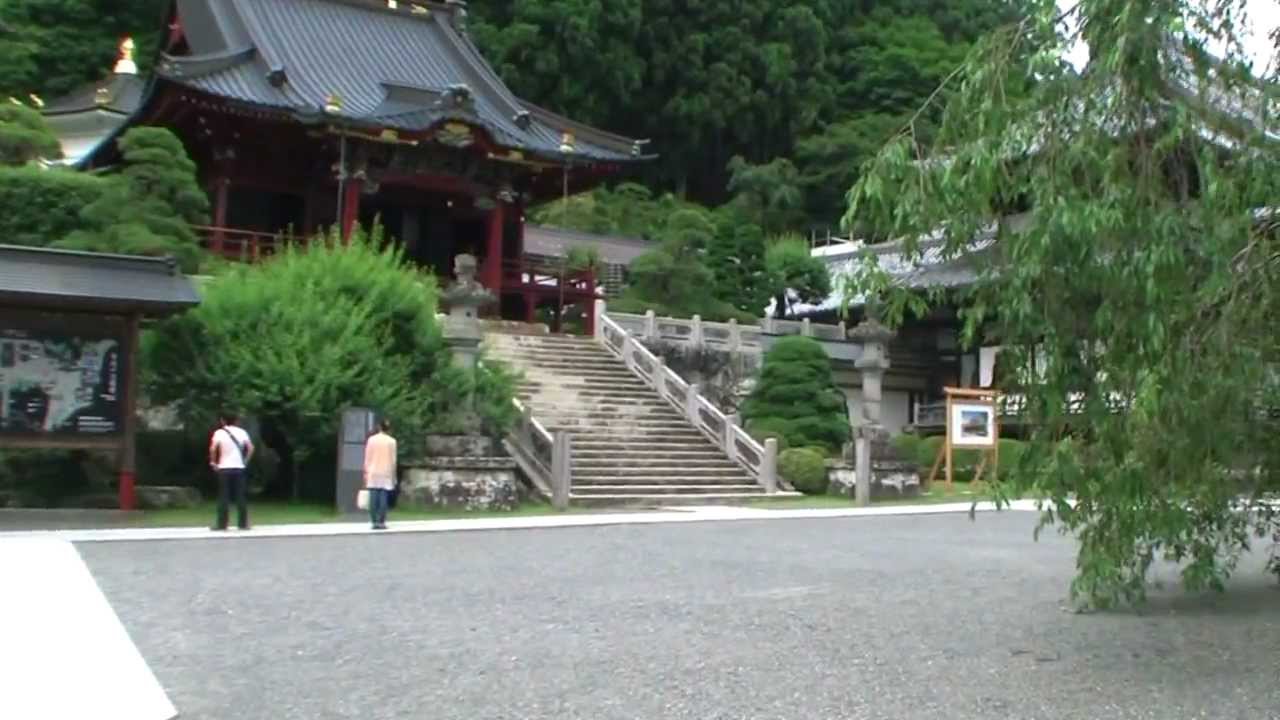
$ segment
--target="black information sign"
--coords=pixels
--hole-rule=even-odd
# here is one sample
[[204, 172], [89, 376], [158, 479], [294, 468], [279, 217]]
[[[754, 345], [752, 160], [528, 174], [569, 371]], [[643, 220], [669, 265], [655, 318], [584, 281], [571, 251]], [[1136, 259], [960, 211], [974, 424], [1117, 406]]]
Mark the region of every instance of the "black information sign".
[[102, 435], [122, 432], [123, 344], [120, 337], [109, 334], [39, 330], [7, 326], [0, 326], [0, 432], [8, 434]]

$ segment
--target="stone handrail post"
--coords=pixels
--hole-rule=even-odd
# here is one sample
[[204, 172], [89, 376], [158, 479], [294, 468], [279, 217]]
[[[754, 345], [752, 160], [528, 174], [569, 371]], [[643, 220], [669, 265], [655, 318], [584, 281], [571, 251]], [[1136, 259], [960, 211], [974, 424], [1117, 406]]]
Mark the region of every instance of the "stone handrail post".
[[808, 317], [802, 319], [801, 324], [801, 335], [805, 337], [813, 337], [812, 323]]
[[552, 505], [558, 510], [563, 510], [568, 508], [571, 485], [571, 442], [569, 434], [563, 431], [557, 431], [554, 435], [553, 451], [552, 484]]
[[698, 349], [702, 349], [704, 345], [704, 331], [700, 315], [694, 314], [692, 318], [690, 341], [694, 348]]
[[737, 461], [737, 447], [734, 438], [734, 428], [741, 427], [741, 416], [737, 413], [727, 414], [724, 430], [725, 432], [725, 450], [731, 461]]
[[765, 456], [760, 481], [766, 493], [776, 493], [778, 488], [777, 469], [778, 444], [776, 438], [767, 438], [764, 443]]
[[651, 309], [646, 311], [644, 325], [644, 340], [655, 341], [659, 339], [658, 327], [655, 312]]
[[731, 318], [728, 320], [729, 330], [729, 350], [735, 353], [741, 349], [741, 331], [738, 325], [736, 318]]
[[685, 401], [686, 409], [686, 415], [690, 422], [696, 427], [700, 426], [700, 419], [698, 413], [699, 387], [697, 383], [690, 383], [687, 388]]
[[664, 357], [658, 355], [657, 360], [653, 373], [653, 381], [655, 390], [661, 397], [665, 397], [666, 391], [666, 374], [667, 364]]

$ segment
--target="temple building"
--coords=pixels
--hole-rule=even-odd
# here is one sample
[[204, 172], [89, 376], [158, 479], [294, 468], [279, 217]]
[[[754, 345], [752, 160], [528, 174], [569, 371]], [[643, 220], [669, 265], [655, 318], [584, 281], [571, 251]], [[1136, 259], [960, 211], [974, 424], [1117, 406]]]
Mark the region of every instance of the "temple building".
[[572, 121], [514, 96], [468, 37], [466, 3], [381, 0], [174, 0], [151, 77], [139, 77], [128, 41], [110, 77], [47, 105], [43, 112], [62, 140], [68, 163], [87, 169], [109, 167], [119, 159], [114, 138], [134, 125], [164, 126], [179, 135], [196, 164], [211, 201], [211, 226], [199, 229], [209, 250], [234, 258], [256, 259], [276, 251], [282, 242], [305, 238], [335, 224], [346, 238], [355, 226], [379, 222], [412, 260], [444, 276], [457, 253], [471, 253], [480, 260], [480, 280], [499, 295], [502, 317], [532, 320], [538, 305], [580, 303], [587, 314], [599, 287], [592, 271], [556, 272], [526, 254], [524, 216], [526, 207], [588, 189], [650, 157], [643, 143]]

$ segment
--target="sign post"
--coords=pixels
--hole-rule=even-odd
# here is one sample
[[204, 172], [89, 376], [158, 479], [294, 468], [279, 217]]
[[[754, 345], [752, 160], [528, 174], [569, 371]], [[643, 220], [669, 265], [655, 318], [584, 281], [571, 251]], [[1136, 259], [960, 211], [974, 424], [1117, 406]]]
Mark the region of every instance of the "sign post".
[[981, 477], [990, 459], [993, 478], [998, 474], [998, 455], [999, 423], [997, 407], [999, 391], [990, 389], [958, 388], [946, 387], [944, 391], [946, 398], [946, 429], [944, 443], [940, 448], [929, 476], [929, 484], [933, 482], [941, 465], [945, 459], [945, 477], [948, 488], [952, 487], [954, 476], [954, 449], [975, 449], [984, 451], [974, 477], [975, 484]]
[[343, 411], [341, 425], [339, 430], [336, 487], [336, 509], [342, 514], [353, 514], [359, 512], [356, 496], [363, 484], [364, 451], [366, 442], [374, 428], [376, 416], [372, 409], [360, 407], [350, 407]]

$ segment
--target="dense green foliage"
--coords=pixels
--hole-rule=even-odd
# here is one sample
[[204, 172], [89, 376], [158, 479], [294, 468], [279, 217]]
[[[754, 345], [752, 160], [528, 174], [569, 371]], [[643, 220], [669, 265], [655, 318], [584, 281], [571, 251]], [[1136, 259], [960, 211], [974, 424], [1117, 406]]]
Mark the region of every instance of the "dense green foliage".
[[[199, 308], [163, 323], [144, 343], [145, 388], [151, 402], [173, 404], [188, 424], [204, 425], [220, 407], [231, 407], [261, 420], [263, 440], [281, 457], [285, 476], [300, 480], [299, 471], [310, 457], [332, 451], [341, 408], [349, 405], [370, 406], [392, 419], [407, 453], [426, 430], [452, 431], [467, 392], [475, 389], [477, 411], [491, 434], [499, 435], [511, 421], [512, 380], [500, 370], [489, 366], [470, 372], [451, 366], [435, 314], [437, 291], [432, 277], [414, 271], [395, 249], [383, 249], [379, 230], [367, 238], [358, 233], [347, 247], [337, 237], [319, 238], [304, 249], [291, 249], [268, 263], [236, 268], [208, 283]], [[331, 463], [319, 478], [331, 488]], [[275, 486], [273, 492], [280, 495], [288, 488]]]
[[10, 102], [0, 104], [0, 166], [11, 165], [24, 165], [40, 159], [53, 160], [60, 159], [62, 155], [61, 148], [56, 136], [37, 110], [22, 104]]
[[111, 179], [61, 168], [44, 169], [36, 166], [20, 167], [0, 167], [0, 236], [5, 243], [38, 246], [48, 246], [82, 227], [81, 210], [99, 199], [110, 183]]
[[[729, 199], [730, 160], [739, 156], [746, 165], [772, 166], [814, 192], [800, 204], [815, 221], [830, 224], [838, 217], [840, 194], [849, 187], [859, 165], [892, 131], [878, 117], [897, 116], [897, 127], [963, 58], [971, 42], [1010, 12], [1003, 0], [808, 0], [781, 4], [762, 0], [679, 3], [668, 0], [560, 0], [536, 3], [507, 0], [473, 4], [472, 32], [504, 78], [523, 96], [580, 120], [651, 141], [664, 160], [647, 168], [655, 186], [683, 192], [700, 202], [717, 203]], [[867, 119], [864, 143], [849, 143], [850, 128], [861, 128]], [[765, 193], [795, 208], [794, 196], [769, 189]], [[823, 183], [822, 176], [835, 172], [838, 185]], [[810, 149], [802, 158], [795, 153], [802, 144]], [[829, 134], [840, 142], [822, 142]]]
[[141, 70], [145, 71], [164, 33], [165, 15], [170, 0], [11, 0], [0, 4], [0, 26], [8, 30], [0, 30], [0, 98], [11, 96], [25, 98], [31, 92], [48, 99], [66, 93], [81, 85], [104, 77], [114, 65], [122, 38], [132, 35], [137, 45], [136, 57]]
[[[937, 459], [945, 440], [941, 435], [925, 437], [909, 434], [904, 434], [893, 437], [892, 445], [903, 460], [914, 462], [920, 470], [921, 479], [925, 480]], [[954, 449], [953, 454], [953, 480], [967, 482], [973, 479], [986, 451], [970, 449]], [[1026, 442], [1010, 439], [999, 439], [997, 476], [1017, 472], [1026, 447]], [[984, 480], [991, 480], [991, 468], [989, 464], [984, 470]], [[944, 477], [944, 470], [939, 465], [938, 480]]]
[[782, 236], [773, 240], [766, 249], [764, 259], [765, 276], [769, 292], [775, 300], [775, 317], [785, 316], [793, 302], [813, 304], [826, 300], [831, 291], [830, 271], [822, 260], [811, 255], [808, 243], [798, 236]]
[[790, 336], [780, 339], [766, 352], [760, 376], [751, 394], [740, 407], [748, 431], [757, 436], [773, 432], [781, 436], [789, 447], [821, 446], [831, 453], [837, 453], [850, 436], [844, 395], [834, 385], [830, 361], [820, 342], [808, 337]]
[[[1069, 39], [1054, 35], [1060, 12], [1053, 2], [1034, 2], [1030, 19], [993, 35], [948, 86], [949, 104], [930, 146], [907, 131], [882, 151], [852, 192], [848, 221], [877, 223], [908, 239], [945, 227], [948, 256], [958, 255], [975, 232], [1009, 209], [1032, 208], [1027, 225], [1016, 232], [1001, 223], [997, 260], [965, 314], [969, 337], [990, 322], [1024, 368], [1030, 366], [1026, 350], [1035, 346], [1046, 367], [1042, 377], [1025, 387], [1033, 436], [1019, 471], [996, 488], [1003, 498], [1030, 491], [1051, 499], [1043, 517], [1081, 541], [1072, 595], [1085, 605], [1141, 600], [1148, 571], [1160, 558], [1178, 561], [1187, 588], [1220, 588], [1251, 538], [1280, 531], [1270, 497], [1280, 489], [1280, 445], [1274, 419], [1260, 409], [1280, 405], [1275, 369], [1280, 353], [1276, 323], [1280, 238], [1273, 216], [1258, 211], [1280, 203], [1280, 152], [1274, 84], [1266, 87], [1247, 73], [1239, 40], [1240, 2], [1196, 4], [1183, 0], [1083, 0], [1066, 15], [1089, 46], [1091, 60], [1082, 73], [1063, 60]], [[888, 315], [899, 317], [908, 299], [894, 292]], [[1219, 61], [1203, 54], [1206, 42], [1221, 50]], [[942, 156], [941, 162], [918, 164], [921, 157]], [[1077, 412], [1066, 401], [1082, 392]], [[1057, 442], [1072, 433], [1079, 442]]]
[[707, 246], [715, 242], [717, 231], [713, 216], [708, 212], [696, 209], [682, 209], [673, 213], [661, 227], [658, 246], [634, 260], [629, 267], [629, 284], [622, 297], [610, 304], [617, 311], [642, 313], [651, 310], [660, 315], [688, 317], [696, 314], [707, 320], [723, 321], [733, 317], [745, 321], [755, 321], [756, 315], [737, 310], [733, 305], [718, 298], [711, 292], [716, 286], [715, 275], [705, 261]]
[[82, 227], [57, 243], [59, 247], [94, 251], [144, 255], [168, 255], [174, 257], [186, 272], [195, 272], [204, 254], [192, 225], [208, 223], [208, 198], [197, 182], [195, 165], [187, 155], [181, 141], [168, 129], [138, 126], [127, 132], [117, 141], [124, 159], [123, 170], [111, 179], [101, 196], [81, 210]]
[[829, 483], [826, 468], [826, 459], [822, 449], [806, 448], [790, 448], [780, 452], [778, 459], [778, 473], [798, 491], [811, 495], [821, 495], [826, 493]]

